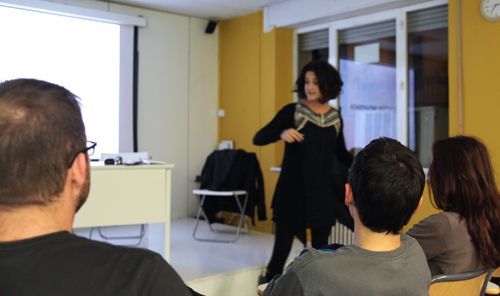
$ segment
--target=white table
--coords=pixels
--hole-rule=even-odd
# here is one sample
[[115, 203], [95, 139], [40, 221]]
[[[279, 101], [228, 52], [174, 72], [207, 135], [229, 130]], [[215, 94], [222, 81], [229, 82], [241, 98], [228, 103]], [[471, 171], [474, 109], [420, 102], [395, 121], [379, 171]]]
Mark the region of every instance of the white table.
[[89, 196], [87, 201], [77, 214], [74, 223], [75, 228], [128, 225], [156, 223], [164, 223], [165, 259], [169, 260], [170, 250], [170, 226], [171, 196], [171, 172], [174, 165], [137, 165], [133, 166], [117, 165], [104, 166], [92, 164], [91, 169], [91, 187]]

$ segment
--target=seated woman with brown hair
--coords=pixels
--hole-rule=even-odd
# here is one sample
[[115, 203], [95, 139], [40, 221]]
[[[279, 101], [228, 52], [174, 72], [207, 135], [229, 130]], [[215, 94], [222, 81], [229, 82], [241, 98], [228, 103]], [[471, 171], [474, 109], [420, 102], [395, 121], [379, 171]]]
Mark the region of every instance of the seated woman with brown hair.
[[477, 270], [485, 268], [493, 268], [500, 265], [500, 197], [487, 148], [475, 138], [464, 136], [458, 136], [436, 141], [433, 146], [433, 159], [429, 169], [428, 179], [432, 196], [431, 200], [436, 208], [443, 212], [429, 216], [409, 230], [408, 234], [416, 239], [424, 250], [432, 275], [441, 274], [453, 274]]

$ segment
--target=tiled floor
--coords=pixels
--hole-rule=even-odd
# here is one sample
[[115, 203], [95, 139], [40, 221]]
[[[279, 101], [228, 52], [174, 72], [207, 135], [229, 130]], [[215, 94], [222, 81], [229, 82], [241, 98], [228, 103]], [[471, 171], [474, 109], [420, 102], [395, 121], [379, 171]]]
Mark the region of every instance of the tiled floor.
[[[204, 242], [196, 241], [192, 237], [195, 219], [185, 219], [175, 220], [171, 222], [171, 248], [170, 261], [172, 265], [185, 281], [233, 271], [261, 266], [264, 267], [267, 263], [271, 255], [273, 244], [273, 235], [269, 234], [252, 231], [248, 234], [242, 234], [238, 240], [234, 243], [222, 243]], [[297, 256], [302, 248], [302, 244], [297, 240], [294, 243], [290, 258]], [[212, 235], [206, 223], [202, 221], [198, 230], [200, 235]]]
[[[185, 281], [193, 280], [240, 270], [266, 266], [271, 255], [274, 238], [272, 234], [251, 231], [247, 234], [242, 233], [239, 239], [233, 243], [200, 242], [193, 239], [192, 234], [195, 222], [193, 217], [171, 221], [170, 250], [170, 263]], [[163, 235], [164, 224], [146, 224], [146, 234], [141, 241], [135, 238], [105, 240], [101, 237], [97, 228], [93, 230], [92, 239], [104, 241], [120, 245], [136, 246], [150, 249], [163, 255], [164, 246]], [[101, 227], [101, 233], [107, 236], [122, 237], [137, 236], [140, 232], [140, 225], [130, 225], [132, 226]], [[209, 237], [214, 235], [230, 237], [233, 234], [213, 234], [204, 221], [200, 221], [198, 232], [201, 237]], [[298, 255], [302, 249], [302, 244], [296, 239], [292, 249], [289, 260]], [[90, 229], [75, 229], [75, 233], [81, 236], [89, 237]], [[234, 227], [218, 224], [214, 225], [222, 230], [234, 230]]]

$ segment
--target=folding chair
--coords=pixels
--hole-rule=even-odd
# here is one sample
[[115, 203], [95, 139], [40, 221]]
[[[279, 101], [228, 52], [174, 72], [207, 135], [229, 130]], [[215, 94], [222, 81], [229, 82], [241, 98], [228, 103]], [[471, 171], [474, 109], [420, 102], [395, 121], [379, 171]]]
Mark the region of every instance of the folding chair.
[[[192, 235], [194, 239], [199, 241], [216, 242], [224, 242], [231, 243], [236, 241], [239, 239], [242, 228], [246, 231], [248, 231], [248, 226], [245, 217], [245, 213], [248, 201], [248, 194], [245, 190], [227, 191], [218, 191], [199, 189], [194, 189], [193, 193], [199, 201], [199, 205], [196, 218], [195, 226]], [[221, 233], [221, 231], [216, 230], [211, 224], [207, 215], [203, 209], [203, 206], [205, 202], [207, 197], [212, 198], [224, 198], [233, 197], [238, 207], [239, 211], [239, 222], [236, 230], [233, 237], [229, 239], [219, 238], [221, 239], [213, 238], [215, 239], [208, 238], [204, 238], [197, 236], [198, 225], [202, 215], [208, 225], [210, 230], [215, 233]], [[243, 202], [240, 201], [241, 198]]]
[[485, 294], [488, 295], [500, 295], [500, 287], [496, 284], [492, 282], [488, 281], [486, 288]]
[[483, 296], [486, 289], [486, 284], [488, 280], [490, 271], [486, 270], [480, 270], [478, 271], [470, 272], [450, 275], [446, 274], [442, 275], [437, 275], [432, 278], [429, 288], [429, 296]]
[[266, 283], [258, 285], [257, 290], [257, 295], [259, 296], [263, 296], [264, 294], [264, 292], [267, 287], [268, 283]]
[[135, 246], [140, 246], [143, 241], [144, 238], [146, 233], [145, 224], [140, 224], [139, 233], [138, 235], [111, 236], [103, 233], [102, 227], [91, 227], [88, 239], [92, 239], [93, 233], [95, 228], [97, 228], [98, 234], [101, 238], [106, 240], [107, 241], [111, 241], [116, 240], [114, 241], [127, 240], [138, 240], [134, 243], [130, 244], [120, 244], [114, 243], [117, 245], [134, 247]]
[[[246, 222], [246, 216], [250, 217], [254, 222], [255, 210], [256, 209], [260, 220], [265, 220], [265, 205], [263, 179], [259, 164], [255, 154], [240, 149], [236, 150], [229, 149], [213, 151], [207, 158], [203, 166], [201, 174], [197, 179], [200, 183], [200, 189], [193, 190], [193, 193], [199, 201], [199, 207], [196, 217], [196, 221], [193, 233], [193, 238], [200, 241], [221, 242], [235, 242], [240, 236], [242, 229], [248, 230], [249, 228]], [[222, 231], [221, 227], [215, 228], [211, 223], [216, 219], [216, 214], [222, 211], [230, 212], [240, 216], [236, 230]], [[215, 233], [234, 233], [233, 237], [229, 239], [221, 234], [201, 237], [197, 232], [200, 218], [204, 217], [208, 223], [209, 229]]]
[[[119, 156], [123, 163], [119, 164], [146, 164], [149, 160], [149, 156], [148, 152], [132, 152], [128, 153], [102, 153], [99, 160], [104, 162], [107, 159], [114, 159]], [[108, 241], [133, 240], [137, 240], [137, 242], [132, 244], [119, 244], [125, 246], [140, 246], [146, 234], [145, 224], [140, 224], [139, 233], [138, 235], [112, 236], [104, 234], [102, 227], [90, 227], [89, 239], [92, 239], [94, 228], [97, 228], [98, 234], [100, 237]]]

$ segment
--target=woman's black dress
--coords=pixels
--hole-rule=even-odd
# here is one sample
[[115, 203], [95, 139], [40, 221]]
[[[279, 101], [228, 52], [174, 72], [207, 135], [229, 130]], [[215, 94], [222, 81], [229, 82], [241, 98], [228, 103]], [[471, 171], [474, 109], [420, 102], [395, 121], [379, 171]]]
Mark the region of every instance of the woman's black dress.
[[342, 121], [339, 111], [333, 107], [323, 115], [316, 114], [305, 105], [298, 103], [292, 103], [283, 107], [270, 122], [257, 133], [253, 139], [254, 145], [265, 145], [279, 140], [282, 132], [287, 129], [294, 128], [304, 135], [304, 142], [285, 143], [285, 151], [280, 173], [272, 203], [274, 221], [297, 229], [329, 227], [335, 224], [335, 218], [352, 229], [353, 222], [344, 203], [344, 187], [348, 169], [352, 161], [352, 155], [346, 151], [342, 129]]

